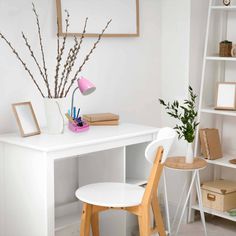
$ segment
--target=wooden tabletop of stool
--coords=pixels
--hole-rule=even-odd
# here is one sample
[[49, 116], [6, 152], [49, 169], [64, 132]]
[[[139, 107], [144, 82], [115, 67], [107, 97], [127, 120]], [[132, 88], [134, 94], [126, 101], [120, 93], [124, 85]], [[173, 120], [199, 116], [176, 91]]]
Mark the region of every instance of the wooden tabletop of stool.
[[204, 159], [197, 157], [194, 158], [194, 162], [191, 164], [185, 163], [185, 157], [183, 156], [179, 156], [175, 157], [171, 157], [167, 158], [166, 163], [165, 161], [165, 166], [168, 168], [180, 170], [184, 170], [189, 171], [194, 170], [203, 169], [207, 166], [207, 162]]

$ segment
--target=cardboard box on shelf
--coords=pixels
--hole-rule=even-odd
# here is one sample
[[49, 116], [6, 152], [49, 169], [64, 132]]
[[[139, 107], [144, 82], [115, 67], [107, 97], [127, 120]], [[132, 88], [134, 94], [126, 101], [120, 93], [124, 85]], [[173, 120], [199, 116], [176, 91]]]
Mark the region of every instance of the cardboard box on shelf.
[[236, 182], [232, 181], [224, 180], [218, 180], [214, 181], [208, 182], [203, 183], [201, 187], [202, 191], [203, 205], [204, 207], [213, 209], [224, 212], [224, 211], [228, 211], [232, 209], [236, 208]]
[[218, 129], [210, 128], [212, 129], [206, 128], [208, 129], [200, 129], [199, 136], [200, 134], [200, 139], [201, 151], [205, 158], [211, 160], [219, 159], [219, 158], [223, 157], [222, 152], [220, 139]]

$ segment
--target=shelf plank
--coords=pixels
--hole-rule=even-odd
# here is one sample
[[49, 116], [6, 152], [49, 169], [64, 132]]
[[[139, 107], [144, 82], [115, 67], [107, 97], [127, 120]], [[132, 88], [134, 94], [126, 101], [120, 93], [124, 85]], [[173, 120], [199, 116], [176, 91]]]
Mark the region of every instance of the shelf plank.
[[219, 61], [233, 61], [234, 62], [235, 61], [236, 63], [236, 57], [227, 57], [213, 56], [208, 56], [207, 55], [206, 60]]
[[[234, 222], [236, 222], [236, 217], [234, 217], [230, 216], [227, 212], [223, 212], [212, 209], [207, 208], [203, 208], [204, 212], [209, 214], [213, 215], [226, 219], [230, 220]], [[200, 211], [199, 205], [194, 205], [193, 204], [192, 209]]]
[[211, 6], [211, 9], [214, 10], [231, 11], [235, 11], [236, 10], [236, 6]]
[[142, 179], [128, 178], [127, 177], [126, 183], [128, 184], [132, 184], [140, 186], [147, 184], [147, 180]]
[[80, 222], [81, 214], [79, 211], [78, 213], [74, 213], [70, 215], [65, 216], [57, 218], [56, 217], [55, 224], [55, 231], [59, 231], [66, 228], [76, 224], [80, 225]]
[[234, 164], [232, 164], [229, 162], [230, 160], [236, 158], [229, 155], [225, 155], [224, 157], [214, 160], [205, 160], [210, 164], [226, 167], [236, 169], [236, 165]]
[[200, 111], [203, 113], [215, 114], [219, 115], [230, 116], [235, 116], [236, 118], [236, 111], [220, 110], [216, 110], [212, 107], [207, 107], [209, 108], [202, 108]]

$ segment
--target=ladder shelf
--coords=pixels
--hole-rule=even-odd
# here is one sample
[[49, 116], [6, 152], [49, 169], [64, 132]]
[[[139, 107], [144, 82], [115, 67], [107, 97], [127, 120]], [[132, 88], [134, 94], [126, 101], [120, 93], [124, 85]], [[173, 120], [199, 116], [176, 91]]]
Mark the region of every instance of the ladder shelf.
[[[236, 66], [234, 66], [234, 62], [236, 62], [236, 57], [220, 57], [217, 53], [220, 42], [224, 40], [236, 41], [236, 37], [233, 30], [236, 19], [234, 13], [236, 10], [236, 1], [232, 1], [232, 6], [224, 6], [222, 1], [210, 0], [209, 2], [208, 15], [206, 29], [206, 33], [204, 54], [200, 92], [199, 101], [199, 115], [198, 120], [200, 123], [200, 127], [205, 128], [219, 128], [221, 138], [225, 137], [224, 128], [233, 123], [236, 116], [236, 111], [228, 110], [216, 110], [213, 104], [215, 100], [215, 93], [217, 82], [221, 81], [228, 82], [236, 82]], [[231, 168], [233, 171], [236, 170], [236, 165], [230, 163], [229, 160], [236, 158], [231, 155], [225, 155], [221, 158], [216, 160], [207, 160], [210, 168], [214, 168], [213, 172], [208, 172], [214, 174], [211, 179], [222, 178], [222, 174], [225, 168]], [[226, 212], [220, 212], [212, 209], [204, 208], [204, 212], [214, 215], [236, 222], [236, 217], [232, 217]], [[189, 221], [193, 221], [194, 210], [199, 210], [199, 207], [196, 201], [196, 197], [194, 195], [190, 204]], [[199, 129], [196, 134], [195, 150], [194, 151], [195, 156], [201, 156], [200, 150]], [[234, 124], [233, 127], [229, 126], [230, 133], [227, 134], [226, 138], [236, 140], [236, 129], [234, 132]], [[228, 149], [223, 144], [223, 150], [228, 150], [232, 147]], [[215, 173], [218, 173], [220, 167], [220, 174], [216, 176]], [[211, 107], [207, 105], [211, 103]], [[236, 118], [235, 123], [236, 125]]]

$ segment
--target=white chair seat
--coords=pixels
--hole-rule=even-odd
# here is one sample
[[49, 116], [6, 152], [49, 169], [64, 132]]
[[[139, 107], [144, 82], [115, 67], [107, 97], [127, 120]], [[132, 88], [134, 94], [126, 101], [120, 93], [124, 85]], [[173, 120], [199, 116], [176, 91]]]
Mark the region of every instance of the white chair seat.
[[94, 205], [108, 207], [128, 207], [135, 206], [139, 205], [142, 201], [142, 199], [145, 189], [136, 185], [119, 183], [94, 183], [96, 184], [92, 184], [84, 186], [80, 188], [76, 191], [76, 197], [83, 202]]

